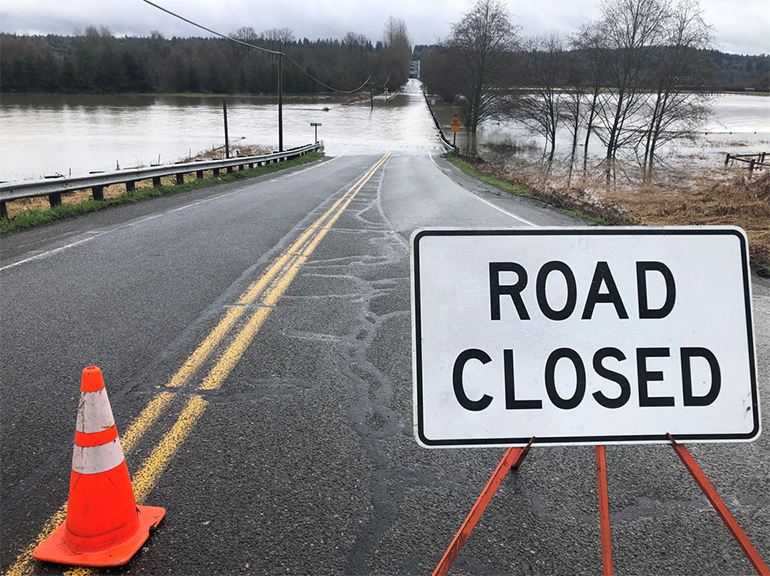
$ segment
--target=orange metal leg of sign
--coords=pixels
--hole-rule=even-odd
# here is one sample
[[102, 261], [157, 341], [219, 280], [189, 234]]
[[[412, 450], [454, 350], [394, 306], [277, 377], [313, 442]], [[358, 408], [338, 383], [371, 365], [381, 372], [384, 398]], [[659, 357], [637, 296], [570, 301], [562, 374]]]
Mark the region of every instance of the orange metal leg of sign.
[[676, 442], [672, 436], [668, 434], [674, 450], [722, 519], [744, 553], [752, 564], [757, 573], [763, 576], [770, 576], [770, 572], [749, 540], [727, 508], [723, 501], [709, 481], [685, 446]]
[[508, 449], [492, 476], [483, 490], [457, 534], [434, 571], [432, 576], [442, 576], [446, 575], [463, 546], [507, 473], [512, 468], [518, 468], [531, 447], [533, 438], [525, 448], [512, 447]]
[[605, 446], [598, 444], [595, 448], [596, 452], [597, 474], [599, 504], [603, 576], [613, 576], [612, 546], [609, 507]]
[[520, 450], [515, 460], [511, 466], [511, 469], [518, 469], [521, 465], [531, 449], [532, 444], [535, 438], [536, 437], [532, 437], [527, 444], [523, 449], [518, 449]]

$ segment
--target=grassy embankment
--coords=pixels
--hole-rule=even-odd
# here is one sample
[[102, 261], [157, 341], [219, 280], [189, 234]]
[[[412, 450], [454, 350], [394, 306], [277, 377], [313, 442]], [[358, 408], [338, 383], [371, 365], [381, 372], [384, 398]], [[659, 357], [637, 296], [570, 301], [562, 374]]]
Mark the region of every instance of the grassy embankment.
[[512, 194], [539, 199], [561, 209], [564, 213], [603, 225], [687, 226], [692, 225], [737, 225], [746, 231], [749, 241], [750, 260], [753, 270], [761, 276], [770, 277], [770, 173], [749, 177], [745, 170], [720, 170], [718, 174], [695, 181], [692, 185], [679, 187], [661, 184], [603, 188], [580, 183], [569, 188], [540, 181], [536, 178], [513, 174], [479, 159], [459, 158], [448, 155], [447, 160], [468, 174]]
[[570, 202], [565, 198], [557, 198], [552, 195], [547, 195], [518, 183], [509, 180], [499, 175], [491, 176], [490, 165], [477, 161], [472, 163], [468, 160], [447, 154], [446, 159], [465, 173], [479, 180], [494, 186], [502, 190], [518, 196], [537, 199], [559, 208], [564, 214], [592, 222], [599, 225], [613, 225], [618, 223], [607, 219], [604, 215], [600, 215], [583, 212], [578, 204]]
[[9, 218], [0, 219], [0, 234], [5, 234], [60, 219], [74, 217], [110, 207], [135, 203], [147, 199], [169, 194], [175, 194], [258, 176], [297, 166], [320, 159], [325, 155], [320, 152], [312, 152], [295, 159], [213, 177], [213, 171], [204, 172], [205, 179], [196, 179], [195, 173], [185, 175], [185, 183], [177, 185], [175, 176], [162, 178], [160, 187], [152, 187], [152, 180], [136, 181], [136, 190], [126, 191], [124, 185], [116, 185], [104, 188], [104, 201], [93, 200], [89, 190], [71, 192], [62, 195], [62, 205], [49, 207], [47, 198], [31, 198], [8, 203]]

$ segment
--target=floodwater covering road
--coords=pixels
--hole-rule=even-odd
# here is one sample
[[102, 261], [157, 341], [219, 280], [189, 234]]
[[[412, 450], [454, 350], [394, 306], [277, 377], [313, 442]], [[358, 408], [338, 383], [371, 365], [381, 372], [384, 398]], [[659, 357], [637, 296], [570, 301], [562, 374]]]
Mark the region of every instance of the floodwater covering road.
[[[31, 559], [31, 548], [64, 515], [81, 370], [88, 365], [101, 366], [139, 502], [167, 508], [166, 517], [131, 563], [108, 573], [185, 574], [427, 574], [433, 570], [502, 456], [503, 449], [423, 449], [413, 440], [409, 237], [418, 226], [485, 227], [579, 226], [583, 224], [533, 201], [502, 195], [462, 174], [440, 157], [437, 141], [384, 141], [369, 148], [343, 151], [310, 166], [94, 214], [3, 238], [0, 266], [3, 312], [0, 333], [3, 348], [0, 495], [2, 572], [8, 575], [77, 573]], [[593, 447], [535, 447], [520, 470], [507, 476], [449, 574], [601, 574], [602, 568]], [[619, 574], [753, 574], [752, 567], [670, 447], [649, 445], [607, 447], [615, 568]], [[770, 559], [770, 441], [766, 435], [750, 444], [694, 444], [691, 451], [766, 562]], [[760, 395], [767, 424], [770, 364], [770, 283], [752, 278]], [[402, 94], [393, 128], [406, 135], [410, 123], [431, 121], [420, 92]]]

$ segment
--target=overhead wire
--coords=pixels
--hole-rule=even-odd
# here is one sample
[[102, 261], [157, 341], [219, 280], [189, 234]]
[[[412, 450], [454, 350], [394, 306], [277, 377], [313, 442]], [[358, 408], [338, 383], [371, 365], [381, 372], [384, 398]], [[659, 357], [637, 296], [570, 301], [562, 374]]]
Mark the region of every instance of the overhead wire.
[[371, 74], [362, 85], [353, 90], [341, 90], [328, 85], [312, 75], [305, 70], [296, 62], [284, 52], [272, 50], [245, 42], [233, 37], [225, 35], [195, 22], [161, 6], [149, 0], [141, 0], [144, 2], [168, 14], [214, 35], [233, 42], [242, 45], [268, 53], [285, 57], [293, 65], [304, 74], [322, 86], [330, 90], [340, 93], [351, 94], [357, 92], [367, 85], [371, 78]]

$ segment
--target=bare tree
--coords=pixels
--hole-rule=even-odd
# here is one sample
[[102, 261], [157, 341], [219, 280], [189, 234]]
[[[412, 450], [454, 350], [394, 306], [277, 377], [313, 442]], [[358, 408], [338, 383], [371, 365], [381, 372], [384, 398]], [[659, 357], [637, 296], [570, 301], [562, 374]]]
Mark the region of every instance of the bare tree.
[[412, 53], [411, 44], [405, 22], [391, 16], [386, 22], [383, 34], [383, 47], [379, 54], [380, 68], [379, 80], [385, 88], [399, 87], [408, 81]]
[[369, 40], [365, 35], [349, 31], [342, 40], [342, 42], [348, 52], [353, 52], [362, 53], [367, 50], [367, 47], [371, 45]]
[[270, 29], [263, 32], [262, 36], [269, 45], [273, 47], [280, 45], [285, 45], [294, 41], [293, 32], [288, 28], [285, 27], [280, 29]]
[[257, 32], [251, 27], [241, 27], [230, 37], [249, 43], [254, 44], [259, 38]]
[[383, 45], [386, 47], [410, 46], [410, 41], [405, 22], [401, 19], [390, 16], [386, 22], [384, 27], [383, 40]]
[[574, 87], [576, 91], [586, 95], [586, 105], [582, 107], [580, 121], [584, 127], [585, 134], [583, 160], [583, 172], [587, 170], [588, 151], [591, 137], [595, 130], [595, 124], [600, 102], [600, 97], [605, 88], [605, 79], [604, 64], [607, 59], [602, 53], [602, 42], [596, 26], [591, 23], [584, 23], [572, 39], [573, 48], [582, 55], [580, 69], [576, 74], [579, 78]]
[[656, 50], [665, 41], [665, 25], [670, 16], [669, 0], [601, 0], [602, 17], [598, 24], [598, 36], [602, 41], [602, 49], [598, 52], [606, 60], [601, 64], [607, 75], [607, 80], [614, 91], [606, 93], [600, 103], [599, 118], [601, 125], [600, 136], [606, 146], [607, 178], [610, 179], [619, 149], [633, 141], [635, 133], [627, 125], [640, 111], [649, 96], [645, 90], [651, 70], [650, 65]]
[[[580, 53], [572, 51], [565, 54], [566, 60], [566, 80], [567, 84], [561, 95], [561, 119], [571, 135], [571, 149], [568, 173], [567, 186], [570, 187], [576, 157], [582, 120], [586, 114], [586, 108], [590, 102], [589, 94], [584, 83], [587, 64]], [[590, 130], [590, 112], [589, 115], [589, 125], [588, 130]]]
[[460, 89], [454, 73], [454, 63], [448, 51], [439, 47], [432, 47], [425, 52], [421, 58], [421, 79], [433, 94], [437, 94], [447, 102], [451, 102]]
[[500, 104], [505, 100], [506, 58], [515, 45], [519, 28], [511, 24], [506, 4], [501, 0], [477, 0], [470, 12], [462, 16], [459, 22], [452, 25], [452, 32], [449, 38], [442, 43], [442, 47], [450, 53], [451, 59], [455, 64], [453, 71], [459, 88], [461, 116], [470, 131], [475, 132], [482, 121], [500, 114], [501, 110]]
[[639, 142], [643, 148], [642, 165], [646, 179], [652, 173], [657, 149], [662, 143], [687, 136], [706, 121], [710, 113], [709, 94], [701, 91], [710, 71], [704, 51], [712, 46], [712, 28], [704, 23], [697, 0], [681, 0], [674, 8], [666, 27], [665, 45], [660, 48], [654, 62], [650, 88], [654, 91], [646, 107], [647, 126]]
[[559, 88], [565, 61], [564, 38], [556, 31], [547, 35], [533, 37], [525, 42], [525, 56], [522, 77], [524, 90], [514, 102], [514, 116], [532, 130], [545, 138], [544, 156], [547, 156], [548, 164], [552, 163], [554, 157], [557, 131], [561, 113], [560, 92]]

